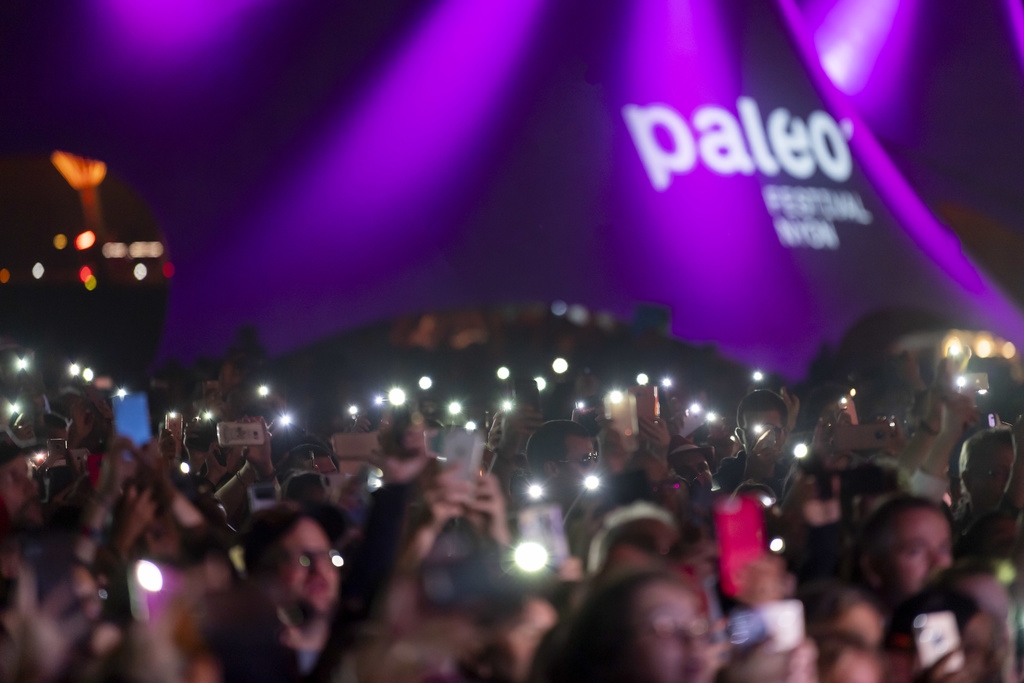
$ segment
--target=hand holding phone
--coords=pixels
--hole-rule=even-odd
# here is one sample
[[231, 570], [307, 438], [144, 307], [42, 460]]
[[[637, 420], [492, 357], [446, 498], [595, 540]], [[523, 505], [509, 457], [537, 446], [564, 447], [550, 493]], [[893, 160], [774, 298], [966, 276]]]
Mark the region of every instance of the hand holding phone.
[[[955, 615], [951, 610], [917, 615], [913, 624], [915, 643], [922, 668], [929, 669], [948, 654], [961, 648], [961, 639]], [[958, 671], [964, 667], [963, 653], [958, 653], [949, 659], [946, 669], [946, 674]]]
[[622, 448], [629, 453], [635, 452], [639, 445], [638, 437], [639, 427], [637, 415], [636, 398], [632, 393], [613, 391], [605, 396], [605, 415], [608, 420], [608, 428], [613, 430], [619, 435]]
[[732, 495], [720, 499], [713, 505], [713, 519], [720, 550], [721, 582], [722, 592], [734, 598], [744, 589], [744, 576], [747, 566], [766, 555], [765, 524], [763, 509], [760, 503], [752, 497], [741, 495]]
[[145, 393], [140, 392], [113, 397], [112, 405], [116, 434], [130, 439], [135, 446], [140, 448], [152, 440], [152, 435], [148, 405], [148, 399]]
[[556, 504], [543, 504], [530, 506], [522, 509], [518, 515], [518, 522], [520, 542], [530, 542], [538, 544], [547, 551], [550, 565], [556, 568], [561, 566], [569, 557], [569, 550], [563, 524], [562, 511], [560, 506]]

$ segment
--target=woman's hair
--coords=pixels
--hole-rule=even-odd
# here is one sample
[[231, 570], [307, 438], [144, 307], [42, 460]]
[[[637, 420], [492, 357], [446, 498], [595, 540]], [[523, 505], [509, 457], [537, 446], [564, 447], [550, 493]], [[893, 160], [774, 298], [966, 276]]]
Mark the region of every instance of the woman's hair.
[[631, 646], [636, 635], [635, 627], [630, 618], [637, 595], [647, 587], [661, 583], [665, 583], [682, 586], [677, 577], [664, 571], [644, 571], [630, 573], [599, 585], [587, 598], [572, 618], [558, 654], [554, 656], [544, 680], [561, 683], [628, 683], [636, 665], [630, 658]]
[[830, 623], [841, 617], [846, 611], [857, 605], [866, 604], [882, 614], [883, 610], [875, 596], [859, 587], [836, 579], [829, 579], [810, 582], [800, 587], [797, 596], [803, 603], [807, 631], [813, 637], [823, 634], [832, 634]]

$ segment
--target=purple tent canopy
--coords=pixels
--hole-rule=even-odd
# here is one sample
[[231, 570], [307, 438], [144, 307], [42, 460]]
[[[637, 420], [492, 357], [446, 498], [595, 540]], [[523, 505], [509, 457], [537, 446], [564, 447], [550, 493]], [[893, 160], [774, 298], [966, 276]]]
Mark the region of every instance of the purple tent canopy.
[[691, 341], [717, 343], [726, 354], [786, 373], [800, 374], [822, 343], [837, 341], [855, 322], [877, 311], [929, 311], [1024, 343], [1024, 321], [917, 198], [851, 102], [827, 79], [795, 0], [692, 0], [688, 2], [548, 2], [544, 0], [393, 0], [376, 4], [239, 0], [225, 3], [94, 0], [62, 6], [0, 9], [4, 48], [0, 85], [9, 96], [0, 148], [3, 153], [70, 151], [102, 159], [143, 194], [164, 228], [176, 268], [161, 354], [185, 358], [221, 350], [240, 324], [255, 323], [270, 352], [285, 351], [357, 325], [427, 308], [559, 299], [627, 315], [638, 301], [669, 306], [674, 333]]

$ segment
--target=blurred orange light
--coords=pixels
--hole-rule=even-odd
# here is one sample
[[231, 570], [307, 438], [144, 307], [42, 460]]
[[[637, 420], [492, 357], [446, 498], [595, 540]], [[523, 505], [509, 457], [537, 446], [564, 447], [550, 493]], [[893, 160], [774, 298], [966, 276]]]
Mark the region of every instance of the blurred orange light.
[[10, 273], [8, 269], [4, 268], [0, 270], [0, 284], [6, 284], [10, 279]]
[[80, 280], [84, 283], [88, 281], [93, 275], [91, 268], [87, 266], [83, 266], [79, 272], [79, 276]]
[[162, 271], [165, 278], [169, 278], [173, 277], [175, 273], [175, 269], [174, 265], [170, 262], [166, 262], [163, 266]]
[[96, 236], [94, 232], [89, 230], [78, 235], [75, 240], [75, 247], [79, 250], [84, 250], [93, 246], [96, 241]]
[[67, 237], [63, 234], [57, 234], [53, 240], [54, 247], [59, 250], [64, 249], [67, 245], [68, 241]]
[[59, 151], [54, 151], [51, 156], [52, 163], [73, 189], [80, 191], [84, 189], [96, 187], [104, 180], [106, 172], [106, 165], [102, 162]]

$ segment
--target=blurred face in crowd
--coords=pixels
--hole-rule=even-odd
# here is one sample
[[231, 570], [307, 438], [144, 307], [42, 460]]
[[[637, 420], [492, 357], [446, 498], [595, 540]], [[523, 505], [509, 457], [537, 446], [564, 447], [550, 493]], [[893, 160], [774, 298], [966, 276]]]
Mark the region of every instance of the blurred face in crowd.
[[30, 476], [30, 466], [28, 457], [18, 456], [0, 467], [0, 497], [10, 519], [15, 526], [24, 525], [37, 525], [42, 523], [42, 513], [39, 499], [37, 482]]
[[979, 514], [996, 508], [1010, 478], [1014, 459], [1013, 448], [1008, 445], [998, 445], [1000, 446], [973, 454], [967, 468], [961, 475], [963, 490], [968, 494], [973, 514]]
[[708, 624], [701, 614], [697, 598], [683, 586], [667, 582], [657, 582], [646, 587], [637, 594], [630, 617], [633, 624], [634, 641], [632, 645], [633, 679], [650, 683], [680, 683], [705, 678], [707, 665], [702, 654], [708, 647]]
[[594, 442], [591, 438], [579, 436], [566, 436], [564, 455], [561, 462], [551, 462], [545, 463], [546, 474], [552, 479], [556, 479], [569, 490], [575, 491], [582, 483], [585, 477], [597, 471], [597, 460], [593, 457], [597, 452]]
[[504, 654], [505, 670], [501, 679], [517, 682], [527, 681], [536, 651], [546, 633], [556, 624], [558, 617], [557, 613], [550, 603], [543, 599], [533, 598], [528, 601], [517, 619], [498, 635], [498, 644]]
[[857, 602], [842, 612], [830, 626], [831, 630], [849, 635], [859, 640], [869, 648], [877, 650], [883, 643], [885, 624], [883, 615], [870, 602]]
[[892, 538], [886, 552], [877, 557], [866, 558], [865, 573], [872, 586], [893, 606], [921, 590], [928, 579], [937, 572], [951, 565], [952, 559], [950, 526], [945, 516], [939, 511], [926, 508], [914, 508], [905, 511], [896, 517], [893, 527], [890, 531]]
[[340, 577], [338, 570], [331, 562], [331, 547], [329, 539], [319, 524], [308, 518], [302, 518], [280, 542], [281, 560], [278, 566], [277, 578], [284, 590], [284, 598], [290, 602], [308, 605], [316, 615], [327, 615], [333, 611], [339, 595]]
[[841, 653], [833, 665], [820, 676], [821, 683], [880, 683], [884, 680], [882, 665], [878, 657], [867, 651], [856, 648], [848, 648]]

